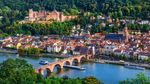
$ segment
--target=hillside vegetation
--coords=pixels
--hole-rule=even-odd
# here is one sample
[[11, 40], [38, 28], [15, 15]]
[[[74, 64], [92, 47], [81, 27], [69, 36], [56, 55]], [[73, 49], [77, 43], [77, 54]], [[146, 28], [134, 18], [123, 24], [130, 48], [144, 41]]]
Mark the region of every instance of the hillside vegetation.
[[[16, 21], [24, 19], [27, 14], [28, 16], [28, 9], [39, 10], [44, 10], [51, 11], [55, 9], [59, 11], [61, 11], [65, 13], [63, 14], [70, 15], [75, 15], [80, 14], [84, 12], [90, 12], [96, 15], [98, 14], [110, 16], [114, 18], [135, 18], [150, 19], [150, 0], [0, 0], [0, 16], [2, 16], [0, 19], [0, 33], [7, 33], [6, 27], [11, 25]], [[3, 34], [5, 35], [7, 34]]]

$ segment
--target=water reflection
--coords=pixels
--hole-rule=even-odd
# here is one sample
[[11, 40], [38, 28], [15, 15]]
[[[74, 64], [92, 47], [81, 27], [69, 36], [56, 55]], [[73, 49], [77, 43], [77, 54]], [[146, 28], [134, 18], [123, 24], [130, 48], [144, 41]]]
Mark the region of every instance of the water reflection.
[[63, 69], [54, 70], [54, 72], [50, 72], [46, 70], [44, 70], [44, 75], [42, 76], [47, 77], [52, 77], [63, 74], [72, 70], [70, 69], [65, 68]]

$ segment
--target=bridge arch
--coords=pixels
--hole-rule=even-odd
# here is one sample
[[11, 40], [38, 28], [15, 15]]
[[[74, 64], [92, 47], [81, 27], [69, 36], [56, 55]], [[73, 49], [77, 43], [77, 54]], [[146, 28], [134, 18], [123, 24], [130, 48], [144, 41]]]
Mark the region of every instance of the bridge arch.
[[49, 76], [51, 73], [52, 72], [50, 68], [48, 67], [44, 69], [43, 74], [45, 76]]
[[72, 65], [72, 61], [68, 60], [66, 61], [64, 61], [63, 66], [66, 65]]
[[52, 71], [51, 70], [51, 68], [47, 67], [45, 68], [41, 68], [38, 70], [39, 74], [44, 75], [45, 75], [45, 71], [48, 76]]
[[80, 64], [80, 58], [74, 58], [72, 61], [72, 65], [76, 65]]
[[62, 69], [63, 68], [63, 64], [57, 63], [59, 64], [55, 64], [51, 67], [51, 71], [54, 72], [55, 67], [57, 70], [58, 71]]
[[86, 60], [87, 60], [85, 56], [84, 56], [80, 58], [80, 63]]

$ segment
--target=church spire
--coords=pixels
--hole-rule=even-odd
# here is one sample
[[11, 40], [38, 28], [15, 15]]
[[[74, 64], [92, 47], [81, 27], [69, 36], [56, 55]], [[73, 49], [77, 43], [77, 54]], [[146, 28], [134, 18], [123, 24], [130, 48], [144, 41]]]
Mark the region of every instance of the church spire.
[[129, 32], [128, 31], [127, 24], [125, 24], [124, 29], [125, 42], [129, 42]]

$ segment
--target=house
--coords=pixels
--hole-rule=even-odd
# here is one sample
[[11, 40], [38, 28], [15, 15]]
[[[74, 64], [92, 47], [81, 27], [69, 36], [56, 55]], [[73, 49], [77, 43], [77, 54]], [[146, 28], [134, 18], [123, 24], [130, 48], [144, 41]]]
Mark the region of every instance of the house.
[[76, 55], [80, 55], [81, 46], [76, 46], [74, 50], [73, 49], [73, 54]]
[[87, 47], [80, 46], [76, 46], [74, 50], [73, 49], [73, 54], [76, 55], [87, 55], [89, 52], [89, 48]]
[[49, 52], [53, 52], [53, 50], [52, 46], [48, 46], [47, 48], [46, 46], [46, 51]]
[[142, 59], [142, 60], [150, 58], [150, 53], [149, 52], [145, 53], [147, 52], [140, 52], [138, 55], [138, 59]]
[[121, 49], [116, 49], [114, 52], [115, 55], [123, 55], [123, 50]]
[[62, 47], [57, 45], [52, 45], [54, 46], [50, 46], [46, 47], [48, 53], [49, 52], [54, 52], [59, 53], [61, 51]]
[[54, 46], [53, 47], [53, 51], [58, 53], [59, 52], [60, 52], [62, 47], [60, 46], [56, 46], [58, 45]]
[[112, 44], [107, 44], [109, 45], [105, 45], [104, 48], [105, 54], [109, 54], [114, 52], [117, 48], [117, 46]]
[[147, 20], [141, 20], [136, 22], [139, 24], [143, 24], [141, 25], [145, 24], [149, 24], [149, 21]]
[[10, 43], [11, 44], [7, 44], [6, 47], [14, 47], [14, 45]]

